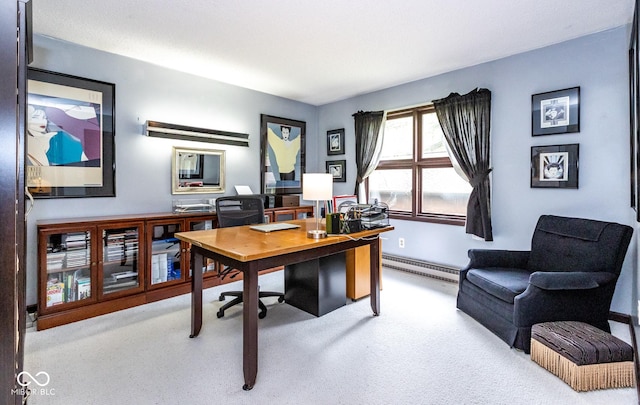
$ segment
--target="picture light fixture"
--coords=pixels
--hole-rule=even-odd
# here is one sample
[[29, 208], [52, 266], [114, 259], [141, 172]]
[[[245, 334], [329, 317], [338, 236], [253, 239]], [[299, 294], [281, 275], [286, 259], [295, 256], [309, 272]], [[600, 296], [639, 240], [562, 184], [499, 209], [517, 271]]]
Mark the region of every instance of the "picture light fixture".
[[145, 133], [147, 136], [163, 138], [186, 140], [211, 143], [232, 145], [249, 147], [249, 134], [225, 131], [192, 127], [188, 126], [152, 121], [147, 120], [145, 124]]

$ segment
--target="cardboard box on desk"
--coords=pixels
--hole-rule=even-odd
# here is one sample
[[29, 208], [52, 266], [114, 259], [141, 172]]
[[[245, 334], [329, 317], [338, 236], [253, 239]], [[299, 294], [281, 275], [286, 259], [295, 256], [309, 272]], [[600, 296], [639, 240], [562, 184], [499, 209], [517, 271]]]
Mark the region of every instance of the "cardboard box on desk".
[[299, 206], [300, 202], [299, 199], [299, 195], [276, 195], [276, 207], [292, 207]]

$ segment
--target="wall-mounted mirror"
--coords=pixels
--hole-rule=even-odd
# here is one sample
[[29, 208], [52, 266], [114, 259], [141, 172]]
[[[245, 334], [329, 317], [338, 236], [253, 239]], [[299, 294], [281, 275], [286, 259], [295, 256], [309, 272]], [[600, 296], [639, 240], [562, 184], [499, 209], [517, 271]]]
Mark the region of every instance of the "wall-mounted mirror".
[[218, 193], [225, 192], [225, 151], [219, 150], [201, 149], [173, 147], [172, 168], [172, 194]]

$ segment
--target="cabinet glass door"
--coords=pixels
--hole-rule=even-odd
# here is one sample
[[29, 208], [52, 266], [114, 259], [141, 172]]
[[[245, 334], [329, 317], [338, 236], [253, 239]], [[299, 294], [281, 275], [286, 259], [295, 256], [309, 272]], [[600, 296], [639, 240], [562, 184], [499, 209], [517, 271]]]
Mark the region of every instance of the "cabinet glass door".
[[296, 209], [296, 215], [297, 219], [303, 219], [312, 218], [313, 216], [313, 210], [312, 208], [310, 212], [309, 209]]
[[102, 239], [102, 264], [101, 268], [102, 286], [102, 296], [115, 295], [122, 295], [117, 293], [128, 293], [141, 290], [142, 284], [140, 271], [141, 267], [140, 240], [141, 224], [136, 224], [136, 226], [102, 229], [101, 233]]
[[84, 231], [50, 234], [46, 240], [46, 308], [52, 307], [63, 304], [92, 299], [91, 256], [91, 231]]
[[293, 208], [289, 210], [278, 210], [273, 213], [274, 219], [275, 222], [292, 220], [296, 219], [296, 212]]
[[151, 269], [149, 281], [151, 285], [160, 285], [164, 283], [175, 282], [183, 279], [181, 264], [181, 243], [179, 239], [175, 238], [174, 234], [181, 231], [181, 222], [155, 223], [151, 224]]
[[[213, 219], [205, 218], [198, 218], [196, 219], [192, 219], [188, 221], [189, 231], [208, 230], [214, 228], [214, 223]], [[216, 262], [210, 259], [205, 258], [205, 265], [203, 268], [203, 273], [205, 277], [212, 275], [217, 274], [216, 269]], [[189, 273], [189, 277], [191, 277], [192, 273], [191, 267], [189, 264], [188, 269]], [[187, 258], [187, 262], [191, 259]]]

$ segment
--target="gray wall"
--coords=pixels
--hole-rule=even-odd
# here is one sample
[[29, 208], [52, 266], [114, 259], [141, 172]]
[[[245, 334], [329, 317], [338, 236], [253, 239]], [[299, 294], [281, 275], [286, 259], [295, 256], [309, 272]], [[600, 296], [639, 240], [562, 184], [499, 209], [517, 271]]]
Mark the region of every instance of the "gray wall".
[[[335, 192], [352, 193], [355, 176], [353, 119], [351, 114], [359, 110], [388, 110], [426, 103], [454, 92], [464, 94], [477, 87], [488, 88], [492, 93], [491, 152], [492, 156], [492, 219], [495, 241], [489, 243], [476, 240], [465, 234], [463, 227], [394, 220], [395, 231], [385, 234], [383, 252], [455, 266], [464, 266], [467, 261], [467, 249], [474, 248], [529, 249], [533, 229], [539, 216], [544, 213], [615, 221], [635, 226], [634, 213], [629, 204], [629, 111], [627, 51], [628, 47], [628, 26], [533, 51], [323, 106], [319, 108], [319, 133], [335, 128], [346, 127], [348, 166], [348, 183]], [[580, 144], [579, 190], [530, 189], [530, 147], [536, 145]], [[531, 137], [531, 94], [580, 86], [580, 133]], [[636, 243], [634, 238], [617, 287], [612, 309], [627, 314], [635, 310], [636, 288]], [[398, 248], [399, 237], [405, 238], [406, 248]]]
[[[383, 252], [455, 266], [465, 266], [469, 248], [528, 249], [536, 219], [544, 213], [611, 220], [636, 226], [635, 213], [629, 206], [629, 125], [627, 53], [628, 26], [553, 46], [322, 106], [316, 107], [164, 69], [145, 63], [42, 37], [36, 37], [35, 67], [116, 83], [116, 119], [117, 198], [38, 200], [28, 222], [28, 304], [36, 303], [36, 246], [35, 219], [132, 213], [163, 212], [171, 209], [170, 176], [171, 145], [192, 146], [197, 144], [143, 137], [142, 125], [146, 119], [247, 133], [251, 135], [250, 148], [210, 146], [227, 150], [227, 194], [232, 194], [231, 185], [248, 184], [255, 190], [259, 189], [259, 115], [262, 113], [307, 121], [307, 171], [324, 171], [324, 161], [345, 158], [341, 156], [326, 157], [326, 130], [346, 128], [347, 182], [334, 184], [334, 195], [352, 194], [355, 180], [353, 119], [351, 115], [359, 110], [388, 110], [426, 103], [454, 92], [463, 94], [479, 86], [492, 90], [492, 177], [494, 242], [488, 243], [473, 239], [464, 233], [463, 227], [393, 220], [395, 230], [385, 235]], [[563, 144], [580, 143], [580, 188], [576, 190], [533, 189], [529, 187], [530, 146]], [[575, 86], [581, 87], [581, 132], [574, 134], [531, 137], [531, 95]], [[635, 236], [615, 293], [612, 310], [635, 315], [637, 253]], [[398, 248], [399, 237], [405, 238], [406, 248]]]
[[[199, 147], [226, 151], [226, 194], [235, 195], [233, 185], [240, 184], [248, 185], [257, 193], [260, 189], [260, 113], [305, 121], [307, 133], [307, 151], [317, 150], [317, 107], [163, 68], [154, 65], [37, 35], [34, 40], [34, 63], [30, 66], [116, 84], [116, 198], [37, 199], [33, 210], [28, 218], [27, 275], [27, 305], [35, 304], [37, 300], [36, 244], [36, 220], [42, 219], [141, 213], [171, 212], [173, 199], [196, 198], [214, 198], [224, 194], [198, 195], [171, 195], [171, 146]], [[152, 120], [249, 134], [249, 148], [205, 143], [152, 138], [143, 135], [143, 125], [146, 120]], [[310, 172], [318, 166], [318, 154], [307, 154], [307, 167]]]

